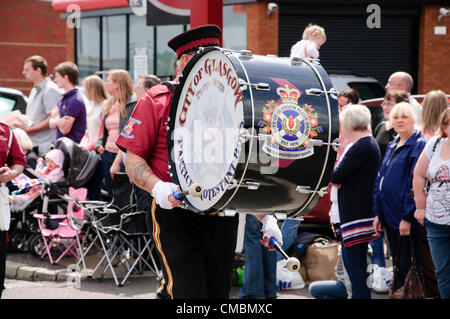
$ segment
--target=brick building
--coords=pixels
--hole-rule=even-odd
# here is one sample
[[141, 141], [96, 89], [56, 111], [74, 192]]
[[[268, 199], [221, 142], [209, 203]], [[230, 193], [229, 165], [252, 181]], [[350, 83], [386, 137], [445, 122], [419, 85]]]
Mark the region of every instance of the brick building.
[[2, 67], [0, 70], [0, 87], [7, 87], [21, 90], [24, 94], [28, 95], [33, 85], [26, 82], [22, 74], [24, 60], [28, 57], [36, 54], [46, 57], [48, 64], [48, 71], [51, 73], [54, 67], [59, 63], [66, 60], [74, 61], [74, 34], [72, 29], [66, 27], [66, 21], [60, 18], [60, 14], [54, 11], [49, 1], [24, 0], [2, 0], [0, 8], [0, 61], [2, 61]]
[[[433, 89], [441, 89], [450, 94], [449, 56], [450, 52], [450, 16], [438, 17], [440, 8], [449, 8], [448, 1], [424, 0], [397, 1], [395, 5], [386, 0], [378, 0], [381, 16], [380, 28], [369, 28], [366, 22], [371, 13], [367, 8], [372, 1], [290, 0], [273, 0], [279, 6], [272, 13], [268, 12], [268, 1], [258, 0], [223, 0], [224, 8], [223, 15], [224, 47], [235, 49], [247, 49], [256, 54], [273, 54], [288, 57], [290, 48], [301, 36], [302, 31], [309, 21], [324, 26], [327, 32], [327, 43], [321, 48], [321, 61], [326, 70], [343, 69], [375, 77], [384, 85], [389, 74], [402, 69], [412, 74], [416, 85], [412, 93], [426, 93]], [[133, 58], [137, 47], [146, 47], [148, 58], [148, 72], [163, 76], [169, 76], [172, 70], [170, 64], [174, 54], [164, 45], [171, 36], [189, 28], [187, 24], [171, 26], [146, 26], [145, 17], [136, 17], [127, 5], [127, 0], [101, 1], [91, 1], [103, 5], [81, 9], [81, 28], [68, 28], [66, 19], [69, 14], [56, 8], [53, 4], [70, 1], [30, 0], [2, 0], [0, 12], [0, 58], [3, 66], [0, 71], [0, 86], [15, 88], [28, 94], [32, 84], [26, 82], [21, 74], [24, 59], [34, 53], [47, 57], [50, 73], [55, 65], [65, 60], [75, 61], [79, 65], [83, 75], [116, 67], [124, 68], [134, 72]]]
[[[421, 92], [428, 92], [434, 89], [440, 89], [450, 95], [450, 20], [450, 16], [444, 17], [439, 21], [438, 19], [440, 6], [425, 6], [421, 13], [421, 21], [419, 47], [419, 56], [418, 85]], [[445, 27], [447, 32], [445, 35], [435, 35], [435, 27]], [[445, 8], [449, 9], [450, 5]]]

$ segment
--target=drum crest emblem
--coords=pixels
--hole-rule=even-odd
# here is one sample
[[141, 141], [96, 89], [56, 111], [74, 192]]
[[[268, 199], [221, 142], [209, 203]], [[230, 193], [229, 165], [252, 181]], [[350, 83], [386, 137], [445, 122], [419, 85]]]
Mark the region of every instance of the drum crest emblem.
[[277, 88], [277, 93], [280, 97], [279, 101], [269, 100], [263, 108], [263, 119], [259, 122], [259, 126], [266, 134], [270, 134], [271, 140], [264, 143], [262, 149], [269, 155], [285, 159], [298, 159], [308, 157], [314, 155], [314, 149], [309, 143], [310, 138], [316, 137], [318, 133], [322, 133], [323, 129], [319, 125], [317, 113], [311, 105], [307, 104], [299, 105], [298, 100], [303, 92], [295, 88], [290, 88], [287, 84], [283, 87]]

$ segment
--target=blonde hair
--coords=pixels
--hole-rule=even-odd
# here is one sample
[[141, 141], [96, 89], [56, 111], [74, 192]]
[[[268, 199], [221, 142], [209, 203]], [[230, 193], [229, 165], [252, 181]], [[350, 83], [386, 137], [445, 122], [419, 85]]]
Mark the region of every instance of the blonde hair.
[[450, 115], [450, 107], [448, 107], [440, 114], [439, 121], [439, 127], [437, 133], [438, 137], [440, 138], [444, 138], [448, 137], [446, 133], [445, 132], [446, 129], [450, 123], [447, 119]]
[[371, 122], [371, 115], [370, 111], [366, 106], [358, 104], [349, 104], [342, 110], [339, 117], [341, 126], [347, 131], [363, 131], [367, 130]]
[[113, 104], [118, 102], [120, 106], [120, 112], [122, 117], [125, 118], [128, 116], [126, 110], [126, 102], [129, 96], [134, 93], [132, 79], [126, 70], [118, 69], [115, 69], [108, 71], [107, 76], [110, 76], [113, 82], [118, 84], [118, 87], [119, 97], [117, 102], [116, 99], [113, 95], [105, 104], [103, 110], [103, 114], [108, 115], [110, 111]]
[[82, 85], [85, 91], [84, 93], [88, 99], [93, 101], [95, 104], [99, 104], [107, 99], [107, 93], [104, 84], [102, 80], [99, 76], [95, 75], [92, 75], [87, 77], [82, 81]]
[[302, 39], [304, 40], [308, 40], [321, 37], [326, 41], [326, 37], [325, 30], [324, 28], [315, 24], [310, 23], [304, 30], [303, 32]]
[[390, 121], [393, 122], [394, 117], [397, 116], [401, 116], [405, 115], [405, 116], [413, 118], [415, 124], [417, 121], [417, 116], [414, 110], [414, 108], [410, 103], [406, 102], [402, 102], [397, 104], [393, 107], [393, 108], [390, 113]]
[[28, 153], [27, 152], [32, 150], [33, 148], [33, 144], [27, 133], [23, 130], [19, 128], [13, 128], [12, 130], [17, 140], [19, 145], [24, 153]]
[[442, 113], [447, 107], [447, 97], [443, 91], [439, 90], [435, 90], [429, 92], [425, 97], [423, 101], [422, 108], [422, 120], [423, 132], [435, 132], [439, 127], [439, 118]]

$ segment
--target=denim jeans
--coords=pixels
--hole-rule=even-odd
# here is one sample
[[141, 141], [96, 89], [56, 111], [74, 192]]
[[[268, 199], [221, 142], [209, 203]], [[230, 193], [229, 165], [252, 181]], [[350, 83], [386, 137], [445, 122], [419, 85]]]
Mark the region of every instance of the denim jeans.
[[366, 282], [367, 282], [368, 273], [366, 272], [367, 268], [367, 259], [368, 243], [361, 243], [348, 247], [344, 247], [342, 243], [342, 256], [346, 270], [349, 276], [351, 284], [352, 290], [352, 299], [371, 299], [371, 291], [368, 287]]
[[254, 216], [250, 214], [246, 214], [246, 219], [244, 241], [245, 259], [245, 263], [243, 279], [243, 285], [238, 294], [238, 298], [250, 298], [254, 299], [261, 298], [275, 298], [277, 290], [276, 285], [276, 251], [270, 251], [260, 243], [262, 223]]
[[450, 299], [450, 226], [437, 224], [425, 219], [425, 227], [427, 232], [427, 236], [437, 279], [440, 296], [443, 299]]
[[104, 174], [102, 164], [100, 160], [99, 162], [94, 173], [86, 185], [88, 190], [87, 196], [89, 200], [96, 200], [101, 201], [102, 199], [102, 192], [101, 192], [103, 185], [103, 180]]
[[347, 299], [348, 295], [344, 283], [340, 281], [328, 280], [318, 281], [312, 282], [309, 286], [309, 292], [314, 298], [319, 299]]
[[105, 190], [108, 192], [110, 198], [114, 198], [114, 186], [112, 178], [111, 179], [110, 169], [114, 161], [117, 154], [105, 150], [103, 154], [101, 156], [101, 164], [103, 173], [104, 183]]
[[[286, 219], [281, 226], [282, 240], [283, 238], [282, 249], [286, 251], [292, 244], [296, 238], [297, 236], [298, 227], [300, 223], [300, 220], [294, 219]], [[277, 254], [277, 261], [279, 261], [283, 259], [283, 257], [278, 251]]]
[[385, 261], [384, 246], [384, 234], [382, 233], [380, 237], [375, 240], [372, 241], [368, 244], [371, 246], [372, 250], [371, 263], [377, 265], [381, 267], [386, 267]]

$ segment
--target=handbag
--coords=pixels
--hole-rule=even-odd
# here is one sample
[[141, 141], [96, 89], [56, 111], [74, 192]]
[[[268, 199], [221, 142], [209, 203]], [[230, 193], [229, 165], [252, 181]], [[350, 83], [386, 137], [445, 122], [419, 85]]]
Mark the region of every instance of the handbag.
[[[389, 297], [393, 299], [424, 299], [424, 291], [419, 273], [416, 267], [414, 252], [413, 241], [410, 235], [409, 238], [411, 254], [411, 265], [406, 277], [403, 285], [399, 287], [400, 273], [399, 265], [394, 265], [393, 276], [390, 286], [389, 293]], [[407, 236], [401, 236], [399, 242], [399, 248], [397, 254], [397, 261], [399, 261], [400, 253], [402, 246], [402, 238]]]

